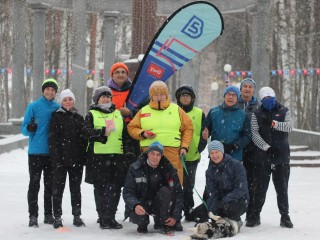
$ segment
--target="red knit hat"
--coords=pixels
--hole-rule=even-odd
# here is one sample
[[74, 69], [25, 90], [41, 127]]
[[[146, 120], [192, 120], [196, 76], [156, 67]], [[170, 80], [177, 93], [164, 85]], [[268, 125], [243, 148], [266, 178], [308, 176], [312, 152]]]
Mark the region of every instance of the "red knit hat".
[[127, 74], [129, 74], [129, 70], [127, 66], [122, 62], [118, 62], [114, 64], [113, 64], [111, 68], [110, 69], [110, 76], [112, 77], [113, 74], [116, 69], [120, 67], [124, 68], [126, 70]]

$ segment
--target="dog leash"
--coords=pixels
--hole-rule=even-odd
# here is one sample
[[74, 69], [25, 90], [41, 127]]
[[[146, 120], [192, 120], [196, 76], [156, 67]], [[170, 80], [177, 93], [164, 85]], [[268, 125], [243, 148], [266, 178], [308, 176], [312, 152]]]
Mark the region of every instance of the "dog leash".
[[145, 214], [153, 217], [157, 217], [156, 216], [155, 214], [151, 214], [146, 211], [145, 210]]
[[[186, 161], [186, 156], [183, 154], [181, 157], [181, 158], [185, 172], [186, 172], [189, 182], [190, 180], [190, 179], [187, 169], [185, 161]], [[208, 211], [209, 211], [209, 209], [206, 203], [203, 199], [198, 192], [194, 186], [193, 188], [200, 199]]]

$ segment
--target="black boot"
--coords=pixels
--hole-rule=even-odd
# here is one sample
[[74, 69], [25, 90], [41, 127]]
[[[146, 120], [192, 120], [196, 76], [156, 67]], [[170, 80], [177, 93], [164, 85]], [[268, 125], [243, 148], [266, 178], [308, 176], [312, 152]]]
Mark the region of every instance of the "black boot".
[[183, 227], [180, 221], [177, 221], [175, 225], [173, 227], [174, 230], [177, 231], [183, 231]]
[[55, 229], [62, 227], [63, 227], [62, 220], [60, 217], [57, 217], [54, 219], [53, 226]]
[[293, 225], [289, 216], [290, 215], [284, 214], [281, 216], [280, 225], [281, 227], [288, 228], [293, 228]]
[[52, 215], [46, 215], [44, 219], [44, 223], [47, 224], [53, 224], [55, 219], [54, 218]]
[[99, 224], [101, 229], [110, 229], [111, 227], [106, 219], [102, 218], [98, 218], [100, 219]]
[[38, 227], [38, 221], [37, 217], [33, 216], [32, 215], [29, 219], [29, 227]]
[[255, 227], [260, 225], [261, 224], [260, 220], [260, 216], [259, 215], [257, 216], [249, 216], [247, 217], [247, 221], [245, 226], [248, 227]]
[[81, 216], [74, 216], [73, 222], [73, 226], [74, 225], [78, 227], [83, 226], [85, 226], [85, 225], [83, 221], [80, 217]]
[[160, 230], [162, 234], [167, 235], [173, 235], [174, 231], [173, 227], [168, 226], [164, 225], [161, 229], [162, 230]]
[[140, 233], [147, 233], [148, 232], [147, 225], [138, 225], [137, 232]]
[[107, 221], [107, 222], [112, 229], [121, 229], [124, 227], [114, 219], [110, 220]]

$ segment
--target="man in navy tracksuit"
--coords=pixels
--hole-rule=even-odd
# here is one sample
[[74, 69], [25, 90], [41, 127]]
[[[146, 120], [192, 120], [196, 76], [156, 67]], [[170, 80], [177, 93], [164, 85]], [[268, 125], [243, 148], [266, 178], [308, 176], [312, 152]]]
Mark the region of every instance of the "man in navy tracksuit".
[[42, 87], [43, 96], [37, 100], [29, 104], [26, 110], [23, 122], [21, 126], [22, 135], [29, 136], [28, 158], [29, 170], [29, 178], [30, 176], [28, 195], [29, 217], [29, 227], [38, 227], [38, 196], [42, 171], [43, 171], [44, 183], [44, 223], [49, 224], [53, 224], [52, 207], [52, 164], [49, 156], [48, 135], [50, 122], [52, 113], [56, 111], [61, 106], [53, 100], [57, 92], [58, 85], [55, 79], [48, 79], [43, 82]]

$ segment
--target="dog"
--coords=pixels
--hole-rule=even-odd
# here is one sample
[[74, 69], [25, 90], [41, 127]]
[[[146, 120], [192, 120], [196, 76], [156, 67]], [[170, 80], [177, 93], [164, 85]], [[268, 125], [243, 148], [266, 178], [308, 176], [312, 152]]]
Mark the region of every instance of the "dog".
[[193, 239], [195, 240], [206, 239], [216, 239], [220, 238], [231, 237], [235, 235], [239, 232], [240, 229], [236, 221], [227, 218], [223, 218], [215, 216], [217, 218], [213, 219], [211, 217], [212, 221], [213, 222], [209, 222], [199, 223], [196, 226], [196, 233], [190, 236], [192, 240]]

